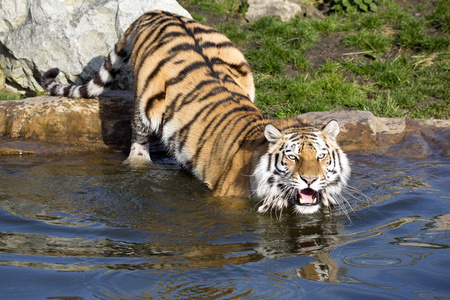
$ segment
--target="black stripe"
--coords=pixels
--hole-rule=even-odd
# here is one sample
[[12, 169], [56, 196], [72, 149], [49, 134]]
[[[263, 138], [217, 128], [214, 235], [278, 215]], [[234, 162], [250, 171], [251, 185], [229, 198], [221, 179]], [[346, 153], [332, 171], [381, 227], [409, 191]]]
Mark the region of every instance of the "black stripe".
[[85, 98], [89, 98], [90, 96], [89, 92], [88, 94], [88, 89], [87, 85], [83, 85], [79, 87], [79, 89], [80, 97]]
[[[176, 96], [174, 100], [172, 100], [170, 105], [166, 107], [166, 111], [168, 119], [166, 120], [170, 120], [175, 112], [177, 112], [182, 108], [184, 104], [187, 104], [192, 102], [196, 100], [199, 95], [198, 92], [202, 89], [210, 84], [214, 83], [217, 81], [215, 80], [211, 80], [207, 79], [209, 80], [204, 80], [202, 81], [186, 95], [184, 95], [180, 93]], [[178, 102], [180, 102], [179, 104], [178, 106]]]
[[145, 109], [146, 115], [148, 115], [148, 113], [151, 109], [152, 110], [154, 104], [159, 100], [164, 100], [165, 98], [165, 91], [163, 91], [153, 96], [148, 99], [147, 100], [146, 106]]
[[182, 70], [173, 78], [167, 81], [166, 86], [167, 84], [167, 86], [176, 84], [184, 80], [189, 73], [198, 70], [202, 68], [207, 67], [207, 65], [206, 63], [201, 61], [197, 61], [189, 65]]
[[[120, 72], [120, 67], [119, 69], [115, 69], [113, 68], [113, 64], [111, 60], [111, 56], [109, 55], [108, 55], [103, 65], [104, 68], [114, 79], [119, 72]], [[100, 72], [100, 71], [96, 73], [99, 74]], [[107, 82], [103, 83], [106, 84]]]
[[[182, 135], [185, 131], [189, 130], [189, 129], [194, 122], [203, 114], [209, 115], [211, 112], [218, 108], [220, 108], [221, 102], [222, 101], [219, 101], [214, 103], [210, 103], [197, 112], [192, 119], [188, 122], [180, 129], [174, 134], [178, 136], [177, 140], [180, 144], [184, 144], [180, 147], [178, 148], [181, 149], [186, 141], [186, 134]], [[175, 136], [173, 136], [168, 139], [175, 139]]]
[[216, 49], [225, 48], [234, 48], [234, 44], [229, 41], [218, 43], [216, 43], [208, 41], [209, 42], [205, 42], [200, 45], [203, 48], [218, 48]]
[[237, 71], [240, 75], [244, 77], [248, 75], [249, 73], [249, 69], [250, 69], [247, 63], [245, 62], [243, 62], [239, 64], [226, 64]]
[[341, 177], [339, 174], [336, 178], [329, 182], [328, 181], [328, 185], [338, 185], [341, 181]]
[[[160, 40], [161, 36], [167, 34], [166, 29], [173, 26], [180, 27], [180, 24], [172, 20], [166, 20], [164, 19], [161, 24], [157, 24], [151, 23], [153, 30], [147, 29], [141, 33], [136, 34], [135, 40], [137, 41], [140, 35], [146, 34], [142, 40], [143, 42], [139, 45], [134, 44], [133, 49], [134, 55], [137, 57], [142, 57], [141, 61], [145, 61], [152, 53], [168, 42], [161, 42]], [[148, 50], [154, 46], [154, 51]], [[159, 31], [155, 33], [156, 29]], [[158, 43], [155, 42], [158, 41]]]
[[[199, 102], [204, 102], [202, 101], [208, 100], [212, 97], [218, 95], [222, 93], [229, 93], [228, 89], [225, 87], [221, 85], [217, 85], [211, 89], [210, 90], [208, 93], [199, 99]], [[234, 102], [235, 102], [233, 97], [231, 96], [224, 98], [230, 100]]]
[[[192, 124], [199, 118], [201, 114], [205, 114], [205, 116], [208, 116], [215, 110], [223, 107], [223, 103], [226, 103], [230, 101], [230, 97], [229, 97], [227, 98], [226, 98], [216, 102], [212, 102], [207, 105], [201, 110], [198, 112], [196, 114], [191, 121], [190, 121], [178, 131], [178, 136], [179, 146], [178, 151], [182, 152], [181, 151], [185, 144], [187, 139], [187, 133], [184, 133], [189, 131]], [[255, 111], [259, 112], [256, 108], [251, 108]], [[217, 123], [220, 124], [221, 122]], [[224, 119], [223, 117], [222, 120]], [[215, 128], [213, 131], [214, 132]]]
[[179, 51], [186, 52], [190, 50], [196, 51], [195, 45], [194, 45], [187, 43], [182, 43], [184, 44], [179, 44], [171, 48], [168, 52], [168, 53], [179, 52]]
[[228, 111], [224, 114], [223, 114], [221, 119], [218, 124], [214, 127], [213, 132], [215, 132], [220, 125], [228, 118], [231, 116], [231, 120], [227, 121], [229, 122], [223, 126], [226, 128], [233, 119], [234, 118], [241, 118], [240, 114], [237, 114], [241, 112], [247, 113], [245, 112], [257, 111], [257, 109], [253, 107], [243, 106], [242, 107], [238, 107]]
[[71, 88], [72, 86], [69, 85], [63, 88], [63, 96], [68, 97], [70, 96]]
[[181, 17], [178, 17], [181, 23], [181, 26], [188, 35], [191, 36], [195, 43], [196, 51], [197, 52], [203, 57], [204, 61], [204, 62], [210, 69], [213, 74], [214, 72], [213, 65], [209, 58], [204, 54], [200, 45], [199, 44], [199, 40], [196, 38], [194, 33], [186, 27], [186, 24], [182, 21]]
[[250, 73], [250, 69], [249, 65], [245, 62], [239, 63], [241, 64], [234, 64], [223, 61], [221, 58], [217, 57], [212, 57], [211, 60], [212, 64], [223, 65], [224, 65], [236, 71], [239, 75], [244, 77], [248, 75]]
[[332, 152], [336, 152], [337, 156], [337, 160], [335, 161], [335, 165], [337, 164], [339, 167], [339, 172], [342, 173], [343, 169], [341, 163], [340, 164], [341, 160], [341, 157], [339, 151], [336, 150]]
[[162, 41], [164, 41], [166, 39], [173, 40], [175, 38], [183, 36], [186, 36], [186, 33], [182, 32], [172, 31], [173, 32], [169, 32], [164, 35], [164, 37], [162, 37]]
[[331, 151], [331, 155], [333, 163], [333, 169], [336, 170], [336, 155], [335, 151]]
[[213, 28], [197, 27], [195, 27], [193, 31], [194, 35], [201, 34], [219, 33], [220, 35], [220, 32]]
[[274, 156], [275, 160], [275, 169], [279, 170], [278, 169], [278, 165], [280, 154], [278, 153], [276, 153], [274, 154], [275, 158]]
[[93, 80], [94, 84], [95, 84], [102, 87], [104, 86], [106, 82], [103, 82], [99, 73], [97, 73], [94, 78]]
[[129, 54], [126, 50], [125, 48], [121, 48], [120, 50], [116, 49], [114, 51], [116, 55], [124, 59], [128, 57], [129, 55]]
[[49, 92], [50, 92], [50, 94], [54, 96], [55, 95], [57, 95], [57, 91], [59, 86], [59, 83], [58, 85], [55, 81], [55, 83], [51, 88]]
[[[144, 90], [147, 90], [150, 83], [158, 74], [164, 66], [165, 65], [171, 61], [174, 57], [176, 55], [172, 55], [172, 56], [167, 57], [164, 59], [159, 61], [155, 68], [153, 70], [151, 74], [146, 78], [146, 82], [144, 88]], [[138, 80], [136, 77], [135, 80]]]
[[[164, 112], [166, 122], [170, 121], [173, 117], [175, 113], [175, 111], [174, 107], [175, 107], [177, 102], [183, 97], [183, 95], [182, 93], [178, 93], [173, 100], [172, 100], [170, 105], [166, 106], [165, 113]], [[191, 91], [192, 94], [195, 91]]]
[[[229, 156], [227, 157], [235, 157], [235, 155], [242, 147], [250, 135], [248, 133], [242, 140], [239, 144], [235, 152], [227, 155]], [[229, 173], [231, 166], [232, 168], [232, 163], [228, 163], [228, 165], [226, 169], [224, 170], [223, 174], [224, 174], [223, 178], [225, 178], [224, 176]], [[260, 127], [261, 126], [255, 126], [251, 128], [250, 132], [254, 131], [256, 129], [257, 131], [261, 132]], [[266, 143], [264, 138], [263, 137], [261, 144], [261, 145], [265, 143]], [[280, 173], [276, 171], [273, 173], [278, 174]], [[263, 115], [259, 115], [260, 118]], [[223, 181], [222, 179], [221, 181]]]
[[[253, 138], [253, 134], [259, 133], [261, 138], [261, 136], [263, 136], [263, 131], [261, 127], [261, 126], [256, 125], [256, 122], [261, 119], [261, 115], [259, 114], [254, 114], [251, 116], [255, 117], [251, 120], [247, 120], [248, 118], [249, 117], [245, 118], [247, 122], [247, 124], [243, 125], [242, 128], [234, 138], [235, 142], [241, 140], [240, 145], [239, 145], [238, 149], [239, 149], [243, 146], [244, 142], [251, 140]], [[239, 121], [243, 119], [240, 118], [235, 121], [235, 125], [237, 125], [238, 120]], [[252, 145], [254, 142], [258, 142], [258, 140], [253, 140]], [[265, 141], [265, 140], [264, 136], [261, 141]], [[249, 128], [251, 129], [247, 131], [248, 127]], [[243, 136], [242, 141], [241, 136]]]
[[[229, 130], [227, 137], [223, 137], [223, 133], [221, 134], [215, 134], [219, 126], [223, 125], [224, 128], [230, 128], [230, 125], [234, 118], [237, 118], [237, 121], [235, 121], [235, 125], [238, 121], [243, 119], [241, 115], [235, 113], [237, 110], [231, 110], [220, 119], [212, 129], [210, 134], [206, 136], [206, 133], [210, 127], [216, 120], [220, 115], [216, 115], [209, 123], [205, 128], [200, 136], [203, 138], [199, 143], [196, 152], [192, 157], [192, 160], [195, 161], [200, 154], [204, 146], [210, 137], [216, 136], [216, 142], [220, 138], [224, 140], [230, 140], [231, 144], [227, 149], [223, 148], [219, 150], [225, 152], [223, 153], [228, 153], [234, 145], [236, 140], [237, 141], [240, 139], [236, 137], [230, 138], [231, 134], [236, 134], [231, 130]], [[223, 124], [224, 120], [230, 115], [234, 116], [229, 120], [227, 124]], [[249, 124], [254, 122], [250, 122], [243, 130], [239, 131], [238, 137], [240, 136], [243, 131], [247, 128]], [[214, 145], [219, 145], [226, 146], [221, 143], [214, 143]], [[231, 129], [236, 127], [231, 125]], [[238, 111], [243, 112], [242, 109]]]

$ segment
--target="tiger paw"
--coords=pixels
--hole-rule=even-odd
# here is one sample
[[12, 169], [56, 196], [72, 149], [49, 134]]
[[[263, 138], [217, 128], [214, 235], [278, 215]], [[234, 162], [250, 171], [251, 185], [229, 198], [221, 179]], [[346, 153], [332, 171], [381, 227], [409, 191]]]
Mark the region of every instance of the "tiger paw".
[[131, 145], [130, 153], [128, 157], [124, 162], [125, 164], [133, 166], [143, 166], [147, 165], [151, 163], [151, 160], [148, 148], [144, 145], [139, 144], [137, 143], [133, 143], [132, 147]]

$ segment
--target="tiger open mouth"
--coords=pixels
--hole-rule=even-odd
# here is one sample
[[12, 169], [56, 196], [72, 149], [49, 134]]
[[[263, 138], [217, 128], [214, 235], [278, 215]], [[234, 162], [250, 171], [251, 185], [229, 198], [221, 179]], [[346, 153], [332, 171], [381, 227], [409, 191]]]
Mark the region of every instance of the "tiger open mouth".
[[309, 206], [318, 205], [320, 202], [320, 194], [316, 191], [310, 188], [306, 188], [299, 191], [299, 195], [298, 202], [299, 205]]

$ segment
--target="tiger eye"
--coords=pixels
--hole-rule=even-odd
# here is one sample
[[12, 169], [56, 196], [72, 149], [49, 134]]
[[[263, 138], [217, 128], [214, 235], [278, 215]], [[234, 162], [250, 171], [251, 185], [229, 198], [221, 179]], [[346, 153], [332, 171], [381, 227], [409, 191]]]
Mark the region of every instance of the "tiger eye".
[[297, 159], [296, 156], [292, 155], [287, 155], [287, 158], [290, 160], [295, 161]]
[[323, 153], [319, 155], [316, 157], [320, 160], [324, 159], [326, 156], [327, 155]]

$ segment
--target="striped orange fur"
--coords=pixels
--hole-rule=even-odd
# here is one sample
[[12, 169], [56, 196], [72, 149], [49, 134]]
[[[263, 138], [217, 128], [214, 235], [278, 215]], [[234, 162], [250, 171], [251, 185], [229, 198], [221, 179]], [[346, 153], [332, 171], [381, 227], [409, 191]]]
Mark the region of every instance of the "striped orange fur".
[[166, 146], [179, 163], [205, 183], [216, 196], [259, 197], [263, 201], [258, 211], [280, 210], [291, 205], [299, 213], [314, 213], [321, 207], [342, 203], [339, 195], [346, 184], [351, 170], [346, 157], [335, 141], [340, 128], [334, 120], [320, 130], [297, 118], [278, 120], [261, 113], [253, 103], [255, 93], [251, 69], [241, 52], [222, 34], [212, 28], [190, 19], [162, 11], [152, 11], [143, 15], [133, 23], [118, 42], [95, 77], [85, 85], [62, 85], [55, 81], [59, 69], [52, 69], [43, 74], [42, 85], [50, 94], [76, 98], [98, 96], [111, 82], [122, 67], [131, 59], [131, 67], [134, 79], [133, 130], [132, 144], [127, 162], [131, 164], [147, 163], [151, 161], [148, 146], [148, 136], [157, 132]]

